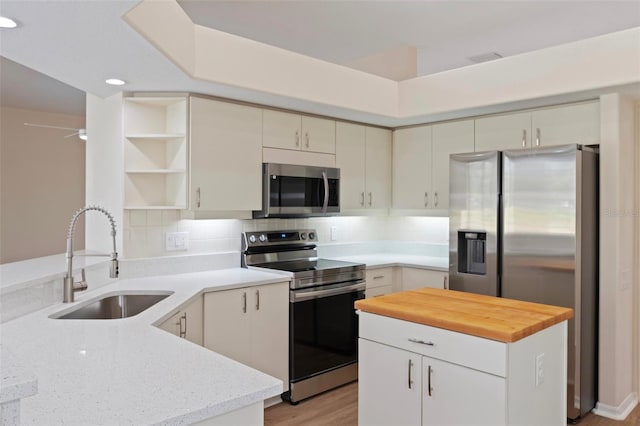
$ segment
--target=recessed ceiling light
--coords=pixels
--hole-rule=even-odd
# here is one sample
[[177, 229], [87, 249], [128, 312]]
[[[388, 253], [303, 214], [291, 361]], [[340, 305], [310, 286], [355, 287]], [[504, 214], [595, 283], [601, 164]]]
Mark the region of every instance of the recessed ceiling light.
[[0, 28], [15, 28], [17, 27], [17, 23], [13, 20], [9, 18], [1, 16], [0, 17]]
[[105, 80], [105, 84], [106, 83], [110, 85], [118, 86], [126, 84], [126, 82], [120, 79], [112, 78]]

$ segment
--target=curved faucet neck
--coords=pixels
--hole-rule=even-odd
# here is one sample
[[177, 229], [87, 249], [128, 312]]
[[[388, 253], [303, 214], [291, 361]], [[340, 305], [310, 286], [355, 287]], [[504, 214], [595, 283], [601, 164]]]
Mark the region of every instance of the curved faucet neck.
[[[73, 302], [74, 285], [73, 276], [73, 238], [76, 224], [80, 216], [88, 211], [97, 211], [102, 213], [107, 216], [111, 226], [111, 232], [113, 247], [112, 253], [110, 255], [111, 259], [110, 272], [110, 278], [117, 278], [119, 273], [119, 269], [117, 257], [116, 242], [116, 225], [113, 216], [104, 208], [97, 206], [87, 206], [75, 212], [74, 216], [72, 217], [68, 232], [67, 239], [66, 257], [67, 261], [67, 274], [64, 281], [64, 297], [63, 302]], [[86, 284], [83, 279], [84, 290], [86, 288]]]

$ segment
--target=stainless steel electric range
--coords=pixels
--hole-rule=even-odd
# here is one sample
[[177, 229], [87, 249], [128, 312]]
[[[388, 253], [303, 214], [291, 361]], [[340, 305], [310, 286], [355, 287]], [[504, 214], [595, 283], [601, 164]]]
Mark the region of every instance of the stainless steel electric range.
[[289, 316], [289, 387], [282, 395], [283, 399], [295, 404], [304, 399], [357, 379], [358, 339], [358, 318], [354, 309], [354, 302], [365, 297], [365, 265], [317, 258], [317, 232], [312, 229], [295, 230], [248, 232], [242, 234], [242, 266], [267, 268], [291, 273]]

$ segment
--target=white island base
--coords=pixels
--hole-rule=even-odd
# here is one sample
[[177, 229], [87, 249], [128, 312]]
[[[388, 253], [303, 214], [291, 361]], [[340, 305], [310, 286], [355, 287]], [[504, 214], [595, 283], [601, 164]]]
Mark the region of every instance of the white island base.
[[358, 419], [360, 425], [453, 425], [457, 426], [540, 425], [566, 425], [567, 320], [512, 343], [507, 343], [370, 313], [360, 312]]

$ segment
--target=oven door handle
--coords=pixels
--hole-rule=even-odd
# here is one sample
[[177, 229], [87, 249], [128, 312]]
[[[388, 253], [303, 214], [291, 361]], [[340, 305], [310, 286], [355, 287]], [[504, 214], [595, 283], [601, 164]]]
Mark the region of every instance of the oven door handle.
[[329, 196], [329, 186], [328, 179], [326, 171], [322, 171], [322, 176], [324, 184], [324, 193], [323, 208], [322, 213], [325, 214], [327, 210], [328, 206]]
[[294, 303], [315, 299], [333, 296], [347, 293], [363, 291], [366, 287], [366, 283], [364, 280], [360, 280], [351, 285], [337, 288], [322, 290], [300, 291], [292, 291], [290, 301]]

